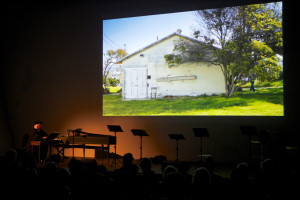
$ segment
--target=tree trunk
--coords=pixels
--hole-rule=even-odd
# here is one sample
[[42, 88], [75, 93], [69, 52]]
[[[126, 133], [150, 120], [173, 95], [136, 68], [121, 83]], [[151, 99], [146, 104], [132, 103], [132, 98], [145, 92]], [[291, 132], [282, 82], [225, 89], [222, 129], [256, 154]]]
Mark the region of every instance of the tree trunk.
[[236, 87], [234, 83], [232, 84], [231, 84], [230, 88], [229, 86], [230, 89], [228, 94], [227, 97], [231, 97], [232, 96], [234, 92]]
[[236, 87], [235, 83], [233, 82], [235, 81], [228, 81], [228, 79], [225, 75], [225, 82], [226, 84], [225, 89], [226, 93], [226, 97], [231, 97], [235, 91]]

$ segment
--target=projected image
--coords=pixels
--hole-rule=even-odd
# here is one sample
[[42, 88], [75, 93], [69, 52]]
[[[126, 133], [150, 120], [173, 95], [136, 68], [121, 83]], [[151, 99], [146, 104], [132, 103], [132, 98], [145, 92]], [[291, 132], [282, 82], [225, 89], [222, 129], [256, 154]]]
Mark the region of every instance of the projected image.
[[245, 116], [284, 116], [283, 91], [283, 50], [282, 27], [282, 2], [275, 3], [260, 4], [212, 9], [137, 17], [103, 20], [103, 116]]

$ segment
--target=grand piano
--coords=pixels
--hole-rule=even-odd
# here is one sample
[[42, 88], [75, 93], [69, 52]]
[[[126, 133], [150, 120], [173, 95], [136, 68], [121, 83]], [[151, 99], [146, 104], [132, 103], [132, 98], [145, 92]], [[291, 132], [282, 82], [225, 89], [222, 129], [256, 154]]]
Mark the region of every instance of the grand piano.
[[58, 139], [61, 143], [57, 146], [63, 148], [59, 150], [63, 155], [64, 158], [64, 149], [67, 148], [72, 148], [73, 150], [73, 158], [74, 156], [74, 148], [82, 148], [83, 150], [83, 155], [85, 158], [85, 149], [91, 149], [100, 150], [101, 154], [102, 164], [103, 162], [104, 152], [108, 153], [107, 154], [107, 158], [109, 159], [109, 153], [110, 145], [116, 145], [116, 138], [115, 136], [92, 133], [89, 133], [81, 131], [81, 129], [76, 129], [74, 130], [68, 130], [68, 135], [60, 135], [59, 134]]

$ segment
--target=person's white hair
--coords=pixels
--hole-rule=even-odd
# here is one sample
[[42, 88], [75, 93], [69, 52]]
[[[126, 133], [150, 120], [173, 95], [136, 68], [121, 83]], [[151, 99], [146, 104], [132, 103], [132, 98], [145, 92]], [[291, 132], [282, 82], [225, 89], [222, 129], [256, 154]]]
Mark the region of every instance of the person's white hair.
[[192, 180], [192, 183], [198, 184], [202, 182], [203, 183], [210, 184], [211, 182], [211, 175], [208, 169], [204, 167], [200, 167], [198, 168], [194, 171], [194, 172]]

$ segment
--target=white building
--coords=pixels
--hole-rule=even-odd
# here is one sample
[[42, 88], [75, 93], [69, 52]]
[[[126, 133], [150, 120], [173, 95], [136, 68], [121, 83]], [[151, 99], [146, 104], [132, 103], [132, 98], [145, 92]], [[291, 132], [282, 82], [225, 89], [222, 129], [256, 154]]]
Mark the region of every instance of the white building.
[[222, 72], [220, 66], [203, 63], [188, 63], [180, 64], [171, 68], [169, 68], [164, 58], [164, 55], [173, 53], [174, 45], [174, 41], [178, 40], [181, 38], [191, 42], [199, 42], [191, 38], [174, 33], [132, 54], [125, 57], [118, 62], [121, 66], [122, 95], [124, 100], [137, 99], [141, 99], [162, 98], [166, 96], [197, 96], [205, 94], [208, 95], [225, 93], [225, 80]]
[[119, 66], [115, 66], [117, 67], [112, 67], [109, 72], [107, 78], [118, 79], [120, 79], [121, 69]]

